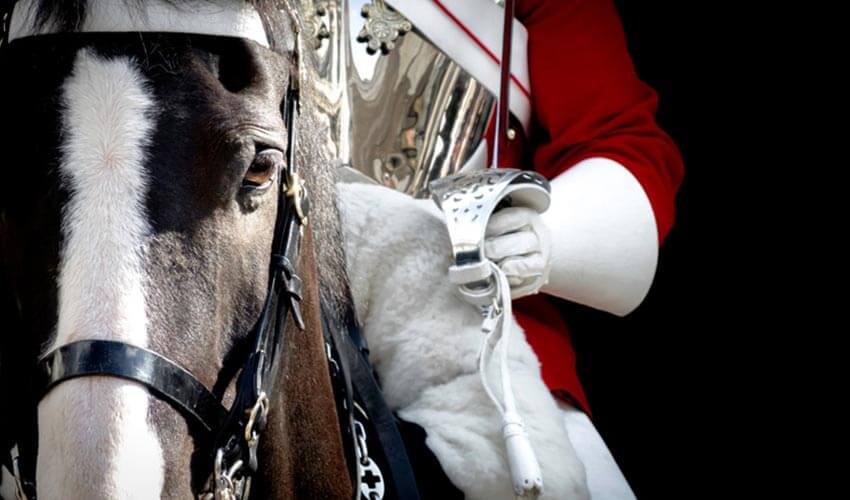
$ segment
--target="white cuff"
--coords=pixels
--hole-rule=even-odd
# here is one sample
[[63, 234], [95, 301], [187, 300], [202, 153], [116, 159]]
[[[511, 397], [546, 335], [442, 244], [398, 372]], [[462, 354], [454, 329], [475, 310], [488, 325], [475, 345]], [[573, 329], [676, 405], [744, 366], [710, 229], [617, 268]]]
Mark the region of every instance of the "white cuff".
[[552, 193], [550, 208], [541, 215], [551, 234], [551, 270], [548, 284], [542, 287], [543, 292], [621, 316], [627, 315], [643, 301], [653, 281], [658, 259], [658, 239], [655, 217], [649, 200], [643, 188], [631, 172], [618, 162], [605, 158], [589, 158], [578, 163], [551, 181]]

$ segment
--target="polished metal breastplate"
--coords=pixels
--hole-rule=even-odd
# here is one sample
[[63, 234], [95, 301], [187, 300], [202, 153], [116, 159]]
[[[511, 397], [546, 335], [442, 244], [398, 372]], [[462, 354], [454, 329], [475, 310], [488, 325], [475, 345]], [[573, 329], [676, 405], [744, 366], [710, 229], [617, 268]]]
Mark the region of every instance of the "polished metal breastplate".
[[[483, 138], [495, 106], [494, 96], [482, 85], [432, 44], [415, 27], [393, 40], [397, 29], [412, 28], [407, 20], [384, 5], [381, 0], [302, 0], [308, 29], [312, 31], [321, 81], [317, 83], [325, 99], [322, 105], [329, 129], [327, 147], [338, 166], [351, 173], [416, 197], [428, 197], [428, 182], [467, 169], [484, 168], [486, 160]], [[361, 7], [366, 4], [369, 17], [360, 17]], [[366, 49], [370, 46], [379, 52], [370, 56]]]

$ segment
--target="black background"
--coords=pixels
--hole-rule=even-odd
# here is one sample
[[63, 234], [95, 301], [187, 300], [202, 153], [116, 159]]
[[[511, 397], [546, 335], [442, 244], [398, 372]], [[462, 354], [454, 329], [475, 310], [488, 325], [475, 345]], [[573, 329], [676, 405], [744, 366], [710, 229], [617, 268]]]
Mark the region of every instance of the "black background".
[[747, 325], [756, 321], [757, 311], [739, 308], [747, 281], [730, 268], [733, 262], [747, 259], [744, 238], [752, 235], [751, 229], [741, 233], [728, 218], [746, 218], [734, 208], [732, 192], [743, 185], [742, 127], [755, 112], [741, 105], [749, 91], [739, 63], [743, 48], [731, 39], [736, 11], [694, 2], [617, 2], [630, 51], [639, 76], [659, 92], [658, 122], [678, 143], [685, 161], [685, 178], [678, 195], [675, 224], [662, 248], [655, 282], [642, 306], [624, 319], [565, 302], [563, 308], [576, 346], [580, 377], [585, 385], [596, 424], [638, 498], [720, 498], [740, 496], [741, 486], [734, 478], [733, 465], [748, 461], [754, 447], [746, 441], [755, 437], [746, 430], [753, 423], [743, 416], [748, 383], [738, 369], [752, 339]]

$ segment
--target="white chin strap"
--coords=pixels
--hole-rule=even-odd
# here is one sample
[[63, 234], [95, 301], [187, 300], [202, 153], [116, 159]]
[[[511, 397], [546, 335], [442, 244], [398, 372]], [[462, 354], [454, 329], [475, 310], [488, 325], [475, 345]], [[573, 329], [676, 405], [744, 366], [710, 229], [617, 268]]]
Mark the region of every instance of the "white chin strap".
[[[190, 2], [176, 7], [160, 0], [143, 2], [135, 2], [123, 0], [96, 0], [89, 3], [85, 20], [79, 32], [160, 32], [198, 34], [235, 37], [249, 39], [268, 48], [269, 43], [260, 14], [250, 4], [230, 1], [213, 0]], [[19, 0], [13, 10], [10, 26], [9, 41], [30, 36], [56, 33], [57, 29], [49, 23], [39, 27], [35, 23], [38, 0]]]

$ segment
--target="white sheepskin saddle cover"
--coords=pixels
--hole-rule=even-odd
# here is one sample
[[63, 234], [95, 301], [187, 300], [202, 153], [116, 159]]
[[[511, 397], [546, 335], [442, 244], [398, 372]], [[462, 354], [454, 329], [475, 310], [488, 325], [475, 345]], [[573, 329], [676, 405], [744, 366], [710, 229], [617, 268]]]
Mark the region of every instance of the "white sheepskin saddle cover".
[[[482, 338], [480, 313], [457, 297], [447, 278], [451, 248], [442, 214], [431, 200], [417, 200], [386, 187], [357, 183], [337, 185], [347, 256], [347, 265], [358, 316], [371, 351], [371, 358], [380, 376], [388, 405], [404, 419], [421, 425], [428, 434], [426, 443], [436, 455], [451, 481], [471, 499], [514, 499], [502, 435], [500, 414], [485, 394], [477, 372], [477, 354]], [[511, 318], [513, 329], [509, 357], [517, 403], [542, 469], [545, 499], [588, 499], [584, 468], [573, 449], [556, 403], [542, 380], [538, 361], [518, 324]], [[499, 393], [496, 362], [489, 367], [493, 388]]]

